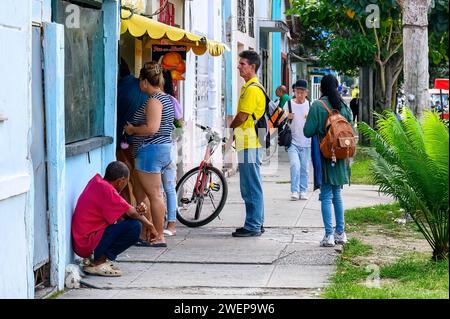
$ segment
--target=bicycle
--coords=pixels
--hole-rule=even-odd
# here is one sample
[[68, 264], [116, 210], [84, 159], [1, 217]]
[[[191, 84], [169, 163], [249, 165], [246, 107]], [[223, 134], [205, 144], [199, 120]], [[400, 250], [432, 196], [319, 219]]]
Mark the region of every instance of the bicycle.
[[221, 138], [218, 133], [213, 131], [210, 127], [199, 125], [195, 125], [206, 132], [206, 138], [208, 142], [204, 158], [198, 167], [194, 168], [183, 175], [176, 186], [177, 198], [178, 202], [177, 219], [186, 226], [191, 227], [198, 227], [206, 225], [217, 217], [223, 209], [228, 193], [228, 186], [225, 177], [221, 171], [213, 166], [211, 162], [211, 157], [217, 149], [220, 144], [227, 142], [227, 138]]

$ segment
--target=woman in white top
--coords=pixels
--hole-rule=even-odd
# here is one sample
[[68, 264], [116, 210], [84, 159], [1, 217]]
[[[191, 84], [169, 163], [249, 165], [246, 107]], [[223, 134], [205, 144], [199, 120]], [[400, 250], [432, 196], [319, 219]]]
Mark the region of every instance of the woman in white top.
[[292, 139], [292, 144], [288, 149], [288, 153], [290, 162], [291, 182], [291, 200], [307, 200], [308, 178], [308, 173], [311, 155], [311, 139], [304, 137], [303, 130], [309, 110], [310, 103], [306, 98], [308, 94], [307, 83], [305, 80], [299, 80], [294, 85], [295, 99], [290, 101], [292, 111], [287, 118], [292, 121], [291, 125]]

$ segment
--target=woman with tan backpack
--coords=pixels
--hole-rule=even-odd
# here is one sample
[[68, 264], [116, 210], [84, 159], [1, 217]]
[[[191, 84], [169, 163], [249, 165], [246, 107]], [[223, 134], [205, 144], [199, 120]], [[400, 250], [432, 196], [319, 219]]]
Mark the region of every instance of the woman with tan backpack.
[[[345, 231], [344, 207], [341, 195], [341, 191], [344, 184], [348, 184], [350, 180], [350, 168], [348, 164], [348, 158], [354, 155], [356, 139], [352, 131], [348, 133], [347, 124], [351, 126], [352, 118], [353, 118], [351, 109], [343, 102], [338, 92], [338, 80], [332, 75], [325, 75], [321, 82], [321, 98], [313, 103], [307, 117], [304, 129], [304, 136], [311, 137], [317, 135], [320, 143], [321, 157], [320, 161], [321, 165], [322, 177], [320, 191], [321, 210], [325, 229], [325, 235], [320, 244], [322, 247], [332, 247], [336, 244], [342, 244], [346, 243], [347, 239]], [[339, 133], [346, 132], [342, 135], [336, 136], [331, 136], [336, 122], [339, 122]], [[332, 205], [334, 208], [336, 223], [336, 230], [333, 229]], [[337, 144], [336, 147], [332, 146], [334, 140]], [[329, 123], [332, 118], [335, 123]], [[337, 130], [333, 131], [338, 134]]]

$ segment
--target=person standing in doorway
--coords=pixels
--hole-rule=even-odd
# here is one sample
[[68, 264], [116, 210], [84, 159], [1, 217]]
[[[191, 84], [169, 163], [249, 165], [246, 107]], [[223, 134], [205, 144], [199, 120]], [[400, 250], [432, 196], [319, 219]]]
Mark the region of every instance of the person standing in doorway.
[[174, 115], [174, 108], [173, 103], [167, 94], [163, 93], [164, 82], [162, 66], [156, 62], [149, 62], [144, 65], [140, 72], [140, 89], [151, 97], [146, 104], [139, 108], [130, 121], [125, 127], [125, 131], [128, 135], [133, 136], [133, 151], [135, 155], [135, 165], [138, 177], [146, 194], [150, 201], [151, 211], [153, 222], [158, 233], [158, 237], [153, 240], [150, 244], [151, 247], [167, 247], [164, 235], [164, 220], [166, 209], [162, 196], [162, 182], [161, 173], [172, 163], [172, 138]]
[[174, 107], [174, 129], [172, 137], [172, 160], [169, 166], [164, 169], [162, 173], [162, 183], [167, 203], [167, 212], [166, 217], [167, 225], [164, 231], [165, 236], [171, 237], [176, 235], [177, 205], [176, 185], [177, 181], [177, 174], [178, 152], [177, 139], [175, 135], [177, 131], [181, 129], [177, 127], [177, 124], [183, 123], [182, 108], [178, 101], [175, 97], [173, 81], [170, 71], [165, 70], [163, 73], [164, 75], [164, 91], [170, 98]]
[[307, 200], [308, 178], [308, 173], [311, 155], [311, 139], [304, 136], [303, 130], [310, 107], [310, 103], [307, 99], [308, 92], [307, 83], [305, 80], [300, 80], [295, 83], [295, 99], [288, 103], [291, 103], [292, 113], [288, 114], [288, 119], [292, 121], [291, 125], [292, 139], [292, 144], [288, 149], [288, 153], [290, 162], [291, 184], [291, 200]]
[[236, 229], [232, 234], [233, 237], [247, 237], [260, 236], [264, 231], [263, 225], [264, 219], [264, 204], [262, 182], [260, 171], [262, 151], [255, 128], [255, 121], [261, 118], [264, 114], [266, 103], [266, 99], [263, 88], [258, 79], [256, 74], [261, 64], [261, 58], [255, 51], [244, 51], [239, 55], [240, 59], [238, 67], [240, 75], [246, 82], [242, 88], [238, 106], [237, 114], [230, 126], [234, 134], [236, 148], [238, 155], [240, 178], [240, 188], [242, 197], [245, 203], [246, 211], [246, 218], [244, 227]]
[[[149, 96], [140, 90], [139, 79], [132, 75], [128, 65], [125, 60], [121, 57], [119, 71], [120, 69], [117, 92], [117, 144], [116, 155], [118, 160], [125, 163], [128, 167], [130, 171], [130, 181], [121, 194], [128, 203], [133, 203], [132, 196], [137, 203], [143, 202], [148, 208], [144, 216], [150, 221], [152, 221], [150, 209], [150, 203], [137, 176], [134, 163], [133, 153], [131, 148], [133, 137], [126, 135], [123, 128], [128, 121], [133, 117], [137, 110], [147, 103]], [[140, 237], [137, 243], [138, 246], [144, 246], [148, 245], [147, 238], [148, 229], [144, 223], [141, 229]]]

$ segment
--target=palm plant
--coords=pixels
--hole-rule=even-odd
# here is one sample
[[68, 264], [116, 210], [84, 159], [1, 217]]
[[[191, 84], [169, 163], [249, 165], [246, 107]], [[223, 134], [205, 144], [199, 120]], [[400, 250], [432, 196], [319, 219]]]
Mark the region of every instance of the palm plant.
[[358, 127], [362, 133], [369, 138], [374, 145], [376, 152], [375, 159], [371, 167], [374, 181], [380, 188], [380, 192], [393, 196], [405, 210], [409, 213], [432, 248], [434, 260], [448, 259], [449, 247], [449, 233], [448, 228], [449, 208], [449, 131], [436, 113], [426, 111], [423, 118], [420, 122], [409, 109], [404, 107], [401, 120], [393, 113], [389, 111], [377, 116], [377, 131], [362, 122]]

